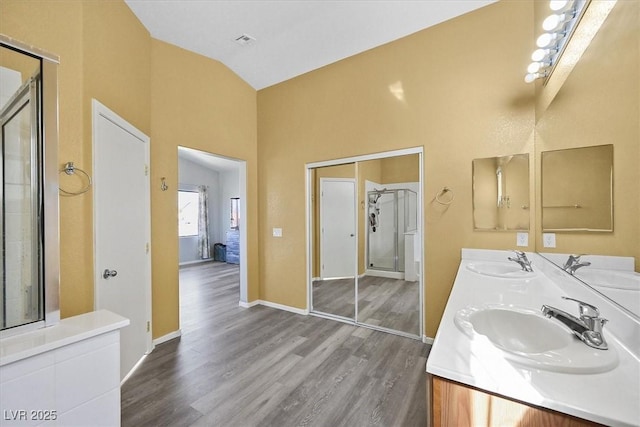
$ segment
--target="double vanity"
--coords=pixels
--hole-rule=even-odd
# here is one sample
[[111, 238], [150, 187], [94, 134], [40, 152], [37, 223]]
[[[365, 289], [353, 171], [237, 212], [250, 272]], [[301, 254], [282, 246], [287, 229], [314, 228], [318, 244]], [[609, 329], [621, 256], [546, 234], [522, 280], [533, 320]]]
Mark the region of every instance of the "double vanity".
[[[428, 383], [435, 425], [456, 424], [477, 424], [479, 418], [488, 425], [521, 424], [526, 420], [536, 423], [545, 420], [554, 424], [566, 422], [570, 425], [588, 425], [592, 422], [618, 426], [638, 426], [640, 422], [640, 324], [638, 318], [582, 284], [557, 265], [537, 254], [519, 254], [507, 251], [463, 249], [459, 270], [427, 362]], [[632, 271], [626, 275], [635, 280], [639, 277]]]

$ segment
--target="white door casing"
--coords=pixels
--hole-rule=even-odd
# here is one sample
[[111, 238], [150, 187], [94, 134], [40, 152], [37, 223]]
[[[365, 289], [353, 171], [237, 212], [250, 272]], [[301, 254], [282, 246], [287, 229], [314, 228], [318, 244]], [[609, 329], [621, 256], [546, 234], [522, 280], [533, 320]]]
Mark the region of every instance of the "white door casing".
[[95, 310], [106, 309], [128, 318], [131, 324], [122, 329], [120, 345], [121, 361], [120, 366], [121, 380], [125, 379], [141, 359], [152, 350], [151, 317], [150, 191], [149, 164], [149, 138], [115, 113], [97, 101], [93, 99], [93, 155], [94, 239]]
[[354, 179], [320, 178], [320, 275], [322, 279], [352, 277], [356, 275], [356, 221], [356, 212], [355, 203], [356, 195]]

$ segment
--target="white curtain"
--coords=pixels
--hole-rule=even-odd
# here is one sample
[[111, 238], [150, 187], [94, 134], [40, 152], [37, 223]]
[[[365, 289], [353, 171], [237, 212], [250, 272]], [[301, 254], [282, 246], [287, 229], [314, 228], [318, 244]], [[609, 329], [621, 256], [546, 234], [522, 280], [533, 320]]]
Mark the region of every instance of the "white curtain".
[[206, 186], [200, 185], [202, 186], [198, 186], [199, 199], [198, 214], [198, 253], [202, 260], [210, 258], [209, 231], [208, 204], [208, 195]]

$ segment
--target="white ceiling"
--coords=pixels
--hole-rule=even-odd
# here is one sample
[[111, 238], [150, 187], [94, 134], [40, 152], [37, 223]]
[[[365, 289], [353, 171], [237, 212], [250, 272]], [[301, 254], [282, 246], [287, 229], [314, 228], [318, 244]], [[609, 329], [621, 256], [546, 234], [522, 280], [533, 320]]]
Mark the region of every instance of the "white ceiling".
[[209, 153], [185, 147], [179, 146], [178, 149], [178, 157], [192, 162], [208, 169], [223, 172], [235, 170], [238, 170], [239, 166], [239, 161], [226, 158]]
[[[222, 62], [255, 89], [259, 90], [408, 35], [497, 1], [495, 0], [241, 0], [124, 0], [153, 37]], [[256, 41], [246, 47], [236, 43], [235, 39], [244, 34], [254, 37]]]

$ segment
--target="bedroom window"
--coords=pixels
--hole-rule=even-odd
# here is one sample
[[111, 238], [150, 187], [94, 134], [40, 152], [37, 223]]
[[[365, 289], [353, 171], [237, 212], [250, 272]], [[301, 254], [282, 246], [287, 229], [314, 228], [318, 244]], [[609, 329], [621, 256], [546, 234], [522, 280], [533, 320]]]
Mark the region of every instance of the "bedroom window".
[[230, 225], [230, 229], [237, 230], [239, 229], [239, 214], [240, 216], [239, 198], [231, 198], [231, 212]]
[[178, 200], [179, 236], [181, 237], [194, 236], [198, 236], [198, 216], [199, 196], [198, 192], [186, 191], [178, 191]]

